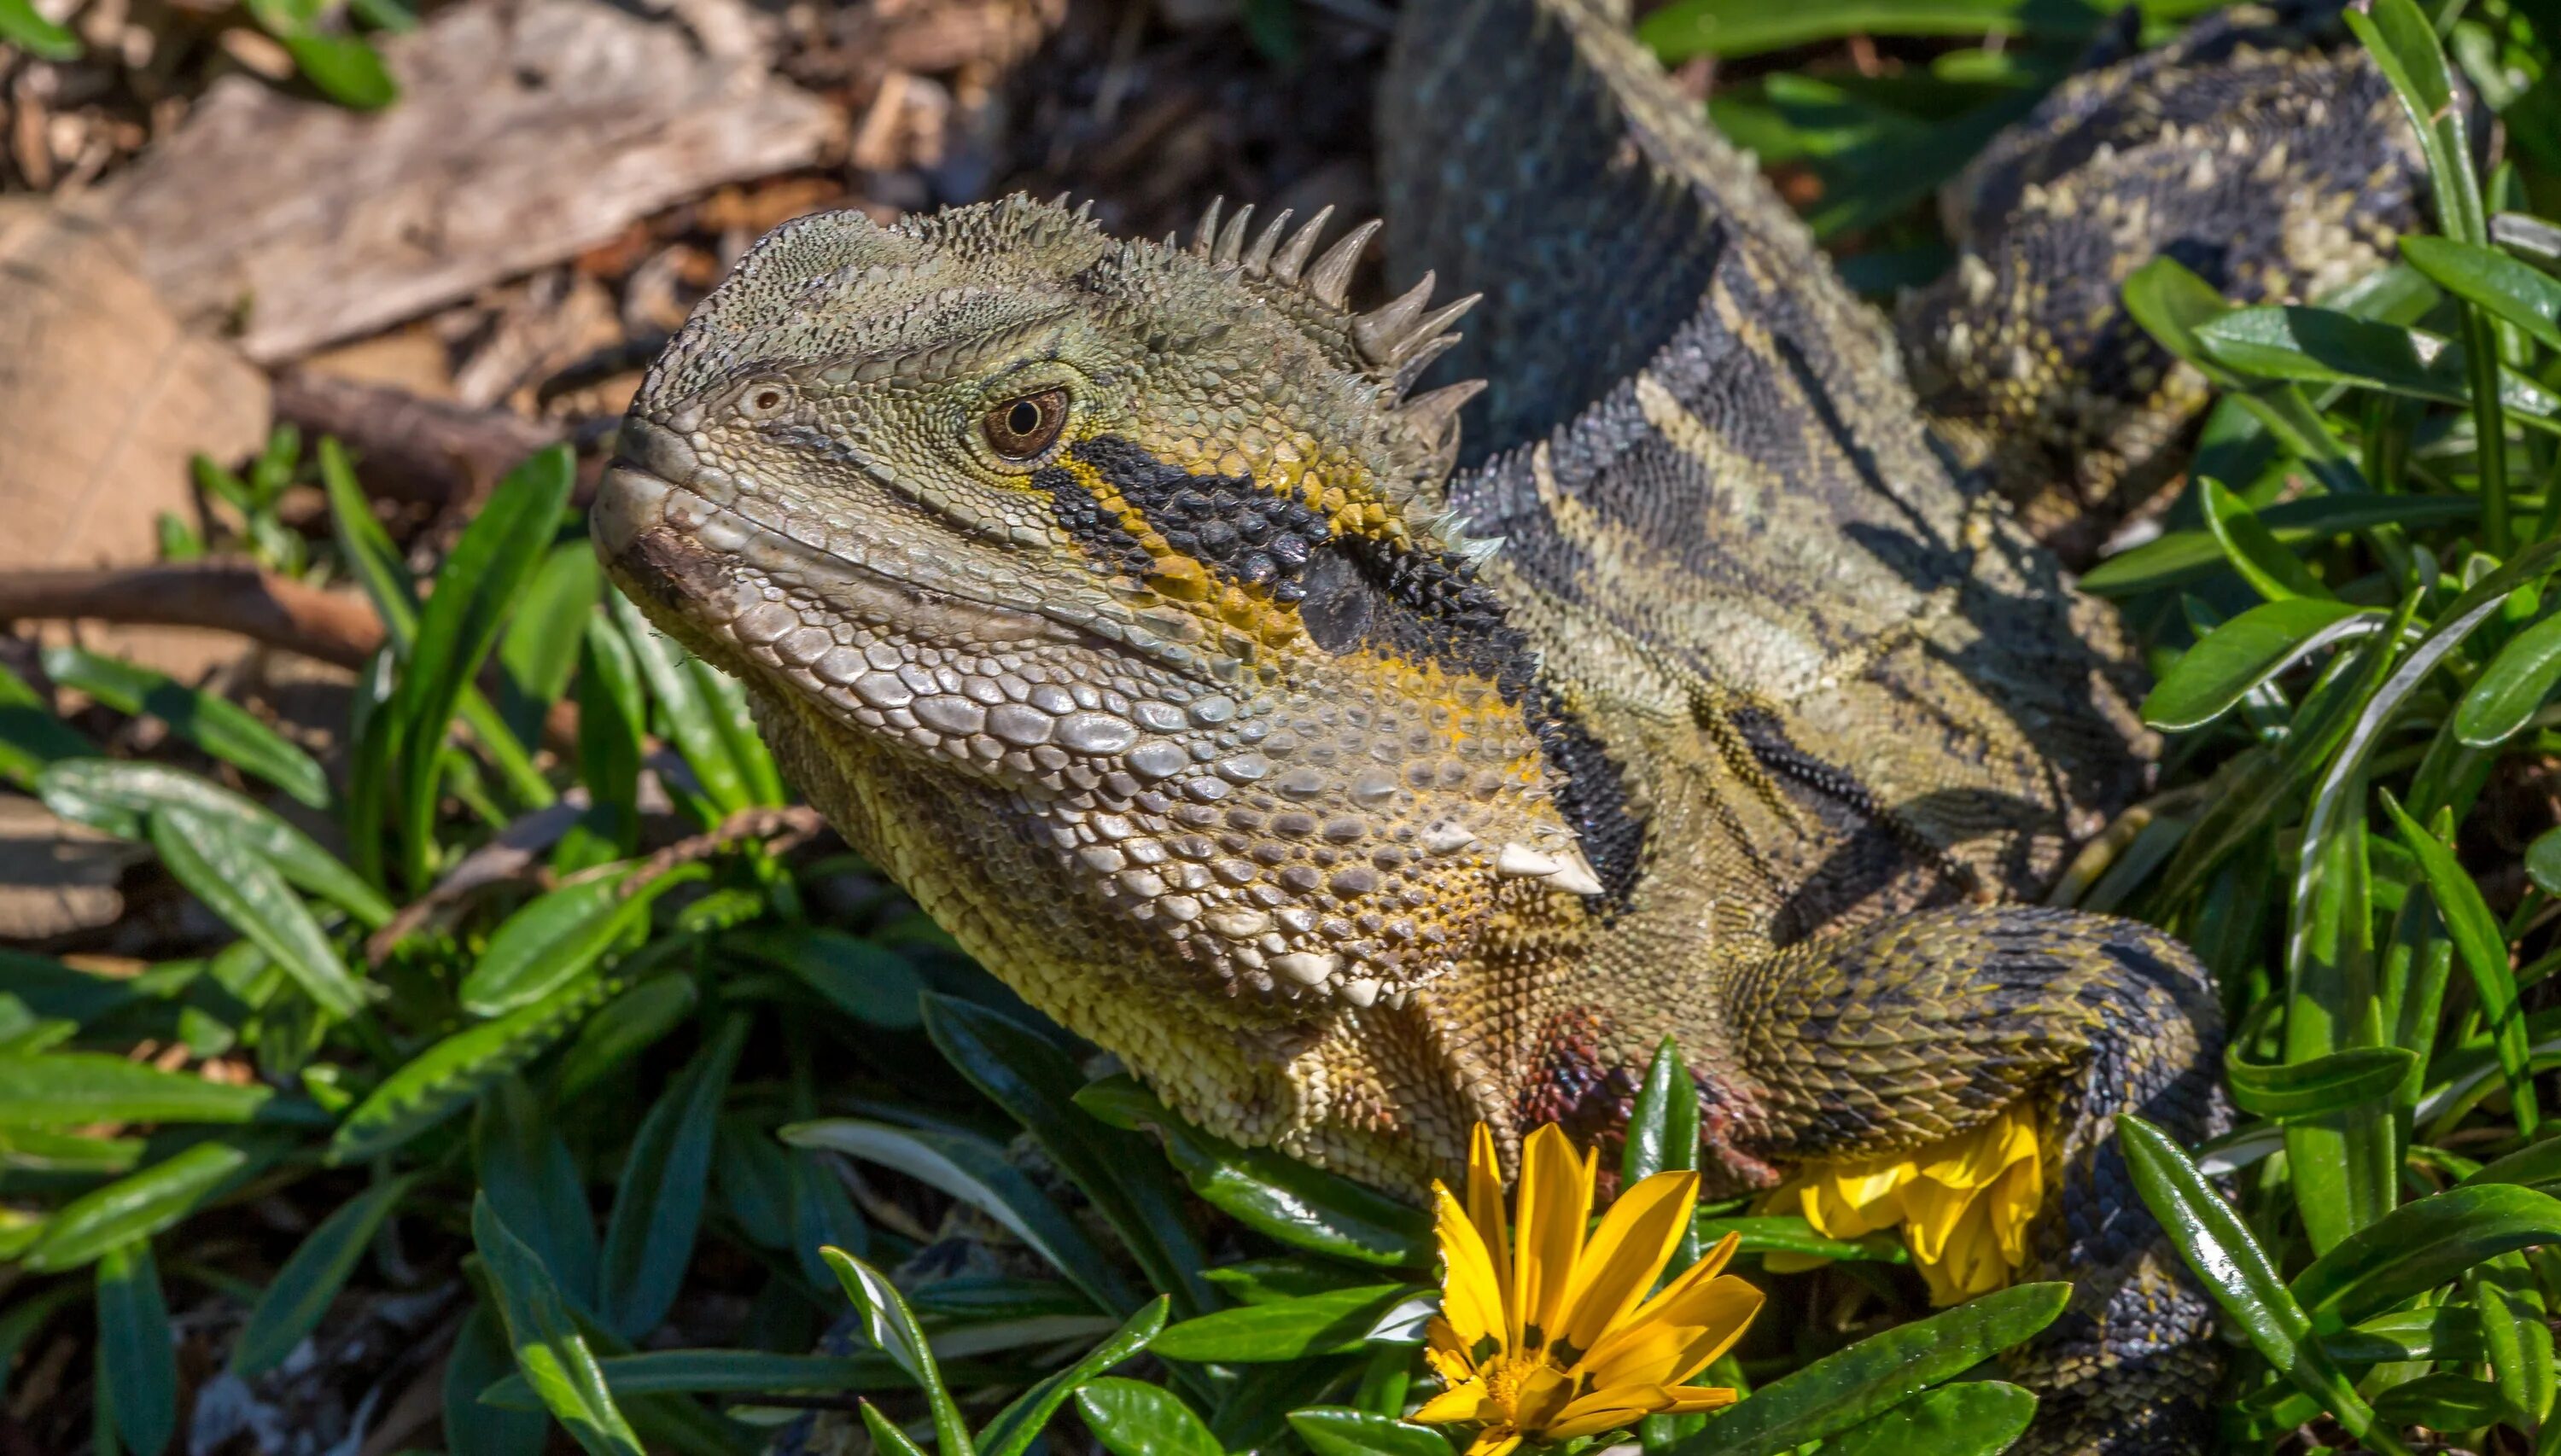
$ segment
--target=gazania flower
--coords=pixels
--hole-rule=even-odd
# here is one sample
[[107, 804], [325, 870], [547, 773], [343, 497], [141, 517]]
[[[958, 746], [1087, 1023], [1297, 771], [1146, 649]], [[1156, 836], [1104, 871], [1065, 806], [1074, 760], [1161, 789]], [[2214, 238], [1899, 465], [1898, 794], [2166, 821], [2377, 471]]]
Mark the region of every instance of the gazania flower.
[[1413, 1416], [1425, 1423], [1473, 1423], [1481, 1428], [1466, 1456], [1505, 1456], [1526, 1437], [1561, 1440], [1626, 1427], [1646, 1415], [1713, 1410], [1737, 1399], [1734, 1390], [1684, 1385], [1732, 1345], [1758, 1310], [1763, 1295], [1740, 1278], [1720, 1275], [1738, 1242], [1734, 1236], [1648, 1298], [1692, 1216], [1698, 1178], [1689, 1172], [1655, 1174], [1623, 1192], [1586, 1241], [1597, 1166], [1551, 1124], [1526, 1140], [1515, 1224], [1507, 1226], [1492, 1135], [1479, 1123], [1472, 1141], [1464, 1208], [1444, 1186], [1435, 1185], [1438, 1235], [1446, 1265], [1444, 1314], [1432, 1322], [1426, 1358], [1448, 1385]]
[[[1938, 1306], [1952, 1305], [2002, 1288], [2029, 1258], [2027, 1231], [2044, 1199], [2043, 1161], [2032, 1109], [2014, 1104], [1989, 1122], [1915, 1150], [1844, 1162], [1809, 1165], [1761, 1199], [1760, 1212], [1800, 1213], [1814, 1230], [1830, 1238], [1850, 1239], [1900, 1223], [1909, 1249]], [[1766, 1265], [1779, 1273], [1823, 1262], [1773, 1253]]]

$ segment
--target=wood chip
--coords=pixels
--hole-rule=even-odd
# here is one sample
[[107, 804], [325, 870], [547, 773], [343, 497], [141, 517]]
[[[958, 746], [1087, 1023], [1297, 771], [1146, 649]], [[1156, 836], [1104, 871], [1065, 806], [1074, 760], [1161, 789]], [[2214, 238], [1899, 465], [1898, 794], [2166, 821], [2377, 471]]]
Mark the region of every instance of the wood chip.
[[149, 275], [185, 317], [215, 320], [246, 313], [241, 348], [261, 363], [290, 359], [323, 344], [369, 333], [611, 240], [631, 221], [727, 182], [788, 170], [814, 161], [836, 136], [837, 112], [747, 58], [701, 55], [677, 24], [646, 21], [598, 0], [467, 0], [382, 48], [405, 92], [398, 105], [368, 116], [230, 77], [213, 87], [178, 134], [144, 159], [115, 190], [116, 217], [143, 243]]

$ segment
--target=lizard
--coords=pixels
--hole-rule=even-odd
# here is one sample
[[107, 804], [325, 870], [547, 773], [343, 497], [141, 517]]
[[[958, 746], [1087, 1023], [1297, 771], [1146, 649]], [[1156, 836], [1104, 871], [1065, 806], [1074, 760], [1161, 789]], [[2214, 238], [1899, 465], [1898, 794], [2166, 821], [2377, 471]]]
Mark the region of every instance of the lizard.
[[[786, 222], [747, 252], [648, 371], [594, 504], [592, 534], [610, 577], [679, 643], [742, 680], [784, 771], [846, 838], [1032, 1005], [1109, 1052], [1201, 1127], [1412, 1195], [1458, 1168], [1479, 1122], [1509, 1154], [1542, 1122], [1597, 1139], [1624, 1120], [1645, 1057], [1675, 1037], [1701, 1098], [1703, 1179], [1718, 1194], [1772, 1188], [1792, 1170], [1924, 1146], [2026, 1107], [2052, 1169], [2027, 1264], [2077, 1284], [2066, 1316], [2010, 1363], [2042, 1400], [2027, 1450], [2127, 1455], [2199, 1449], [2209, 1433], [2213, 1312], [2134, 1194], [2112, 1122], [2132, 1110], [2191, 1143], [2220, 1126], [2214, 988], [2185, 947], [2139, 923], [2034, 905], [2073, 848], [2145, 787], [2154, 744], [2134, 713], [2142, 678], [2123, 631], [1998, 501], [1995, 470], [1932, 433], [1886, 319], [1847, 292], [1797, 221], [1635, 45], [1608, 0], [1406, 0], [1383, 86], [1381, 174], [1396, 258], [1448, 268], [1484, 294], [1439, 303], [1431, 275], [1374, 309], [1348, 301], [1372, 223], [1326, 244], [1326, 222], [1211, 213], [1191, 244], [1110, 239], [1083, 213], [1018, 197], [879, 225], [852, 211]], [[1470, 380], [1424, 388], [1471, 307]]]

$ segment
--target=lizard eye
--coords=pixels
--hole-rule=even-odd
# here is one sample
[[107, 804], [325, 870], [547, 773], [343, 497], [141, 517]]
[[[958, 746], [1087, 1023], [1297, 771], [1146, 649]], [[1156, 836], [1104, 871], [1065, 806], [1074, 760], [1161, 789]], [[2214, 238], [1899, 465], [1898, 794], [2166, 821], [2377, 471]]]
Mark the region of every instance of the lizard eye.
[[999, 403], [989, 408], [980, 421], [987, 444], [1002, 458], [1012, 461], [1026, 461], [1046, 451], [1059, 437], [1068, 417], [1069, 393], [1061, 387]]

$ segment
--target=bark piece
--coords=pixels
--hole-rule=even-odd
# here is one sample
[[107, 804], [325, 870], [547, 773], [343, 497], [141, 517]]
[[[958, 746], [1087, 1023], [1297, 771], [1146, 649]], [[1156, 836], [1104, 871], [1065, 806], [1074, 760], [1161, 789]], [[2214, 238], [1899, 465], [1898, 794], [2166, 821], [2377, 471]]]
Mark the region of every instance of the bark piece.
[[293, 97], [240, 77], [218, 81], [178, 133], [133, 171], [117, 194], [116, 215], [144, 244], [147, 273], [187, 318], [247, 317], [240, 345], [255, 360], [273, 363], [407, 319], [611, 239], [630, 221], [728, 181], [790, 169], [814, 161], [841, 123], [831, 107], [764, 70], [753, 57], [702, 55], [679, 26], [645, 20], [597, 0], [467, 0], [383, 48], [404, 91], [399, 103], [372, 115]]
[[0, 571], [145, 563], [157, 555], [156, 517], [164, 510], [195, 520], [187, 461], [193, 451], [233, 460], [257, 448], [267, 431], [267, 390], [260, 375], [223, 345], [187, 334], [137, 273], [132, 246], [93, 216], [29, 200], [0, 200]]
[[55, 816], [35, 799], [12, 793], [0, 795], [0, 942], [42, 940], [111, 923], [124, 911], [118, 884], [124, 869], [150, 856], [148, 850]]

